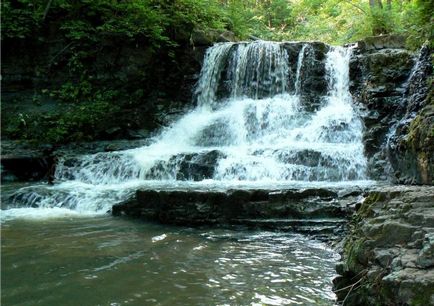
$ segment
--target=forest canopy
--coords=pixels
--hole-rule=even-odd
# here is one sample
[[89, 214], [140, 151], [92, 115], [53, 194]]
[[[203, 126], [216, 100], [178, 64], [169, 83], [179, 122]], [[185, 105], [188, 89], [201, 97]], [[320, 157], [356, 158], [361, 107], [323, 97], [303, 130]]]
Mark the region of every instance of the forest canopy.
[[231, 30], [241, 39], [252, 37], [270, 40], [318, 40], [334, 44], [341, 44], [355, 41], [367, 36], [386, 34], [400, 34], [406, 36], [410, 47], [414, 48], [429, 40], [432, 44], [434, 2], [423, 0], [3, 0], [2, 5], [2, 37], [27, 37], [44, 28], [51, 20], [57, 20], [66, 36], [72, 39], [92, 39], [97, 35], [124, 35], [129, 37], [144, 36], [157, 47], [163, 44], [174, 44], [177, 37], [190, 33], [194, 29], [205, 30]]

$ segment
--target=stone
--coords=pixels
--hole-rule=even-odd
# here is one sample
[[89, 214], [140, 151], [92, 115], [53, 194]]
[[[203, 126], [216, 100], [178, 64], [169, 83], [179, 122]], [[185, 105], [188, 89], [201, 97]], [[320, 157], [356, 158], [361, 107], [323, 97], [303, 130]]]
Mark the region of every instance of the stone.
[[329, 191], [325, 189], [289, 190], [285, 191], [255, 190], [232, 190], [224, 191], [202, 190], [151, 190], [143, 189], [137, 191], [134, 197], [128, 201], [113, 206], [112, 215], [124, 215], [171, 224], [188, 225], [209, 225], [213, 224], [226, 225], [241, 225], [253, 228], [260, 228], [272, 230], [296, 231], [311, 235], [316, 235], [319, 239], [330, 240], [342, 233], [348, 212], [339, 201], [346, 201], [349, 196], [339, 198], [336, 191]]
[[[334, 289], [338, 292], [337, 296], [339, 301], [346, 299], [345, 303], [359, 305], [429, 305], [434, 299], [434, 226], [428, 222], [421, 222], [421, 212], [426, 211], [430, 216], [430, 209], [434, 207], [434, 186], [391, 186], [369, 191], [360, 208], [354, 216], [350, 226], [351, 230], [345, 240], [342, 255], [341, 264], [336, 268], [340, 275], [334, 283]], [[348, 290], [343, 290], [357, 281], [355, 275], [359, 275], [359, 284], [357, 289], [352, 292], [350, 298], [345, 297]]]
[[150, 169], [145, 175], [146, 178], [151, 179], [163, 179], [174, 178], [178, 180], [190, 180], [199, 181], [212, 178], [216, 169], [219, 160], [225, 156], [221, 151], [215, 150], [201, 153], [179, 154], [172, 157], [167, 161], [161, 161]]
[[216, 34], [212, 32], [206, 32], [202, 30], [194, 29], [191, 34], [191, 38], [190, 38], [193, 45], [202, 46], [200, 45], [210, 46], [216, 39]]
[[434, 233], [427, 233], [423, 242], [422, 248], [419, 253], [416, 260], [416, 265], [421, 268], [429, 268], [434, 267]]
[[237, 40], [234, 33], [230, 31], [225, 31], [219, 35], [217, 39], [217, 42], [233, 42], [237, 41]]
[[392, 265], [393, 260], [397, 255], [400, 252], [396, 249], [375, 249], [374, 252], [374, 256], [377, 263], [383, 268], [387, 268]]
[[365, 37], [362, 41], [357, 42], [359, 48], [361, 48], [365, 51], [369, 51], [383, 49], [405, 49], [405, 37], [398, 35], [383, 35], [379, 36]]

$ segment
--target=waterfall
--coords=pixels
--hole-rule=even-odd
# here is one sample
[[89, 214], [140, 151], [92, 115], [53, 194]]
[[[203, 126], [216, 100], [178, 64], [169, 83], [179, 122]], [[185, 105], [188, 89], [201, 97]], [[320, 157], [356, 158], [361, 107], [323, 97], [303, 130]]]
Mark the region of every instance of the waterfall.
[[297, 65], [296, 75], [295, 86], [295, 94], [297, 97], [300, 93], [301, 87], [301, 74], [304, 61], [305, 53], [306, 49], [309, 48], [309, 44], [304, 44], [298, 56]]
[[366, 181], [366, 160], [363, 153], [361, 120], [354, 111], [349, 90], [349, 70], [350, 48], [330, 47], [324, 63], [328, 85], [328, 94], [322, 98], [322, 105], [315, 111], [305, 109], [300, 103], [301, 79], [306, 60], [311, 60], [306, 54], [312, 46], [303, 44], [294, 60], [296, 67], [291, 68], [291, 59], [283, 43], [258, 41], [250, 43], [219, 43], [208, 49], [194, 96], [197, 102], [197, 107], [166, 129], [147, 146], [130, 150], [81, 156], [61, 159], [57, 167], [54, 186], [32, 186], [20, 190], [12, 197], [12, 202], [41, 207], [65, 207], [77, 210], [106, 212], [115, 203], [125, 199], [141, 186], [157, 189], [166, 188], [232, 188], [236, 186], [269, 188], [352, 182]]

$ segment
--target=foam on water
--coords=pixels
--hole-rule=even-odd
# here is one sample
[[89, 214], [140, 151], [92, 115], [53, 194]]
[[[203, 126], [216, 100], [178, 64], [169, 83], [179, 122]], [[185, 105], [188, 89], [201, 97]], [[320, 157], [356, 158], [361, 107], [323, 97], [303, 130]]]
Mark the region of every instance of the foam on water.
[[[11, 197], [11, 207], [30, 207], [51, 208], [68, 208], [80, 213], [96, 212], [105, 213], [114, 204], [127, 198], [140, 186], [159, 189], [176, 188], [222, 189], [239, 187], [272, 189], [293, 186], [318, 186], [342, 184], [368, 184], [366, 174], [366, 159], [363, 154], [362, 133], [363, 125], [353, 108], [349, 87], [348, 67], [351, 49], [334, 47], [327, 53], [326, 68], [329, 87], [328, 94], [322, 98], [323, 103], [316, 111], [306, 110], [300, 103], [300, 78], [305, 60], [309, 60], [310, 44], [303, 45], [296, 61], [294, 92], [289, 92], [290, 72], [288, 55], [282, 44], [261, 41], [252, 43], [219, 43], [207, 51], [199, 81], [195, 91], [198, 106], [161, 133], [150, 145], [130, 150], [65, 158], [58, 162], [53, 186], [41, 185], [22, 188]], [[19, 210], [11, 210], [7, 214], [20, 216]]]
[[78, 211], [72, 210], [68, 208], [61, 208], [57, 207], [43, 208], [40, 207], [36, 208], [27, 208], [13, 208], [1, 211], [1, 218], [0, 220], [2, 223], [11, 220], [18, 219], [35, 220], [35, 221], [52, 219], [74, 217], [81, 217], [86, 216], [91, 217], [100, 215], [100, 213], [91, 211]]

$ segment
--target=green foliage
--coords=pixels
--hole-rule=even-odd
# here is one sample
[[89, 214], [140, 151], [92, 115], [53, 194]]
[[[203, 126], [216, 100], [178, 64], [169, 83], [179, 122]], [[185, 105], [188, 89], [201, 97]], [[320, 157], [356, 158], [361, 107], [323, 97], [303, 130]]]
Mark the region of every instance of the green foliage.
[[106, 121], [110, 121], [115, 114], [120, 109], [114, 108], [112, 104], [107, 100], [100, 99], [102, 100], [97, 100], [92, 103], [83, 103], [73, 107], [68, 111], [48, 119], [45, 123], [48, 127], [46, 137], [43, 141], [58, 143], [70, 141], [77, 141], [92, 140], [106, 125]]
[[36, 139], [53, 142], [65, 142], [75, 140], [88, 140], [96, 137], [118, 111], [134, 99], [141, 101], [147, 95], [139, 90], [134, 93], [108, 89], [102, 90], [94, 64], [106, 41], [134, 44], [147, 47], [143, 56], [152, 57], [158, 53], [159, 58], [174, 60], [178, 50], [188, 44], [194, 30], [216, 33], [228, 30], [234, 32], [239, 39], [257, 38], [271, 40], [319, 40], [334, 44], [353, 42], [375, 34], [401, 34], [407, 37], [410, 48], [417, 48], [427, 40], [433, 48], [433, 21], [434, 2], [422, 0], [376, 0], [377, 5], [371, 6], [369, 0], [52, 0], [5, 0], [1, 2], [2, 18], [2, 40], [30, 40], [51, 43], [53, 32], [62, 49], [52, 57], [49, 67], [35, 67], [39, 74], [49, 73], [51, 68], [67, 70], [69, 79], [63, 84], [45, 92], [68, 106], [68, 111], [41, 116], [21, 114], [9, 119], [8, 133], [19, 138]]
[[295, 39], [317, 39], [331, 43], [341, 44], [356, 41], [368, 36], [383, 34], [401, 34], [408, 37], [409, 46], [413, 48], [419, 47], [427, 40], [432, 41], [433, 31], [433, 17], [432, 13], [434, 9], [432, 1], [414, 0], [407, 1], [392, 0], [388, 6], [386, 1], [375, 1], [381, 5], [370, 6], [368, 0], [329, 0], [325, 1], [309, 0], [301, 0], [293, 3], [293, 19], [298, 21], [288, 35]]
[[78, 43], [96, 44], [105, 38], [122, 37], [131, 39], [146, 38], [154, 49], [158, 49], [163, 46], [175, 47], [180, 37], [184, 38], [189, 36], [193, 29], [205, 31], [212, 30], [231, 30], [241, 39], [254, 36], [264, 39], [310, 40], [320, 40], [332, 43], [350, 42], [371, 35], [394, 33], [406, 35], [411, 46], [421, 45], [425, 40], [433, 40], [433, 17], [434, 5], [432, 1], [418, 0], [376, 0], [371, 7], [368, 0], [128, 0], [124, 1], [102, 0], [54, 0], [47, 11], [48, 0], [4, 0], [2, 4], [2, 27], [3, 37], [29, 37], [47, 26], [50, 21], [57, 21], [67, 40]]
[[[5, 123], [8, 128], [6, 132], [13, 137], [47, 143], [64, 143], [74, 141], [87, 141], [92, 140], [107, 128], [107, 122], [113, 122], [113, 119], [120, 110], [113, 101], [117, 98], [117, 92], [109, 90], [105, 91], [96, 91], [89, 100], [69, 105], [66, 110], [41, 114], [26, 114], [20, 113], [13, 117], [6, 118], [9, 122]], [[71, 87], [65, 87], [66, 91], [61, 93], [64, 98], [71, 94], [67, 99], [73, 99], [77, 93], [70, 91]]]
[[434, 48], [434, 2], [432, 1], [417, 0], [404, 3], [404, 7], [401, 16], [402, 23], [402, 27], [401, 31], [408, 36], [408, 42], [410, 47], [416, 48], [426, 41], [430, 43], [431, 48]]
[[17, 1], [1, 1], [1, 9], [2, 37], [12, 37], [23, 38], [27, 37], [31, 34], [33, 30], [39, 28], [40, 10], [34, 4], [32, 0], [21, 0]]

